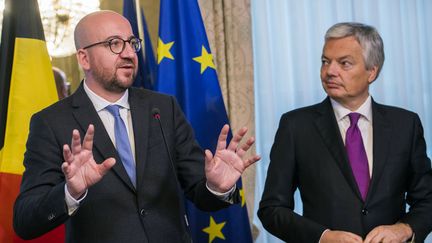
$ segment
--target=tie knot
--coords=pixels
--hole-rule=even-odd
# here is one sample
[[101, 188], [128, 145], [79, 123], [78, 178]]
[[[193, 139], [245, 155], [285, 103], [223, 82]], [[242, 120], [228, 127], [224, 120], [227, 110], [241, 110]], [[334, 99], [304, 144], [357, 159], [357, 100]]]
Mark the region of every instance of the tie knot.
[[350, 124], [352, 124], [349, 126], [353, 126], [357, 125], [357, 123], [361, 115], [362, 114], [358, 113], [353, 112], [348, 114], [350, 120]]
[[114, 117], [116, 117], [120, 116], [119, 109], [120, 107], [117, 105], [108, 105], [105, 109], [111, 113]]

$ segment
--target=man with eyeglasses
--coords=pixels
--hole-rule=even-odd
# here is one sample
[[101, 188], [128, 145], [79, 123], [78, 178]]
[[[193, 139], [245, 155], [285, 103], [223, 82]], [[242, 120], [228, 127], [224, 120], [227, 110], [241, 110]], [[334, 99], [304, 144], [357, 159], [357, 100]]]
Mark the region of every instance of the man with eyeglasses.
[[174, 98], [154, 92], [131, 87], [137, 72], [137, 53], [141, 47], [141, 40], [133, 36], [130, 24], [123, 16], [111, 11], [99, 11], [88, 15], [79, 22], [75, 30], [76, 57], [85, 74], [84, 80], [74, 94], [37, 113], [32, 117], [24, 162], [25, 170], [22, 181], [21, 190], [14, 207], [14, 228], [18, 235], [25, 239], [35, 238], [65, 223], [67, 242], [91, 243], [102, 242], [191, 242], [187, 227], [187, 220], [183, 206], [183, 195], [193, 201], [200, 209], [208, 211], [217, 210], [238, 202], [240, 198], [235, 183], [246, 168], [258, 160], [259, 156], [242, 158], [255, 141], [251, 137], [240, 146], [247, 129], [241, 129], [226, 147], [228, 125], [222, 127], [215, 156], [209, 151], [203, 152], [193, 137], [193, 132]]

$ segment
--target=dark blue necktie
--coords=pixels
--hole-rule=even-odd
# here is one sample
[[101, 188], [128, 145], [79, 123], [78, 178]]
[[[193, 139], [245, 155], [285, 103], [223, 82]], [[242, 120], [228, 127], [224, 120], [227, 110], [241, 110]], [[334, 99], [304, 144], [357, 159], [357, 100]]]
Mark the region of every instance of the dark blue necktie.
[[351, 124], [346, 133], [346, 141], [345, 145], [352, 170], [362, 197], [364, 201], [365, 200], [368, 190], [370, 178], [369, 171], [368, 161], [360, 130], [357, 124], [360, 117], [360, 113], [350, 113], [349, 116]]
[[115, 121], [114, 124], [115, 138], [116, 148], [125, 169], [134, 187], [136, 187], [136, 174], [134, 161], [128, 136], [124, 120], [120, 116], [119, 109], [119, 105], [110, 105], [105, 108], [113, 115]]

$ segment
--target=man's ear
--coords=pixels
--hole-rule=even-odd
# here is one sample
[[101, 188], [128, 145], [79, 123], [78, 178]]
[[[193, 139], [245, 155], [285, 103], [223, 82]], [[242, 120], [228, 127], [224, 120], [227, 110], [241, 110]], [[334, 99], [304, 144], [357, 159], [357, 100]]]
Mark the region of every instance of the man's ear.
[[376, 66], [373, 67], [369, 70], [368, 70], [370, 73], [368, 78], [368, 82], [371, 83], [377, 78], [378, 71], [378, 67]]
[[80, 49], [78, 49], [76, 55], [78, 63], [82, 68], [83, 70], [87, 70], [90, 69], [89, 59], [88, 52], [86, 50]]

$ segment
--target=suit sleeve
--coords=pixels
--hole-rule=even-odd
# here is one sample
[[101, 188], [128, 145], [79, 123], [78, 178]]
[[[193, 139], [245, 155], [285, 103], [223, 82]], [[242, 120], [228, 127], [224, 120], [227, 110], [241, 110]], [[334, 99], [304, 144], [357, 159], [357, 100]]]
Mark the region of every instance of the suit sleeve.
[[327, 228], [302, 216], [294, 212], [294, 193], [298, 185], [296, 163], [302, 163], [296, 160], [296, 145], [291, 125], [287, 115], [283, 115], [281, 119], [270, 154], [270, 163], [267, 174], [264, 192], [259, 206], [258, 215], [265, 229], [279, 238], [287, 242], [318, 242], [323, 231]]
[[[194, 137], [193, 130], [191, 126], [186, 119], [183, 113], [174, 98], [172, 98], [174, 119], [174, 129], [175, 138], [174, 153], [173, 153], [176, 166], [176, 170], [179, 182], [188, 199], [192, 201], [198, 208], [204, 211], [214, 211], [229, 206], [230, 204], [217, 198], [217, 197], [208, 190], [205, 184], [206, 182], [204, 167], [204, 152], [198, 144]], [[238, 204], [239, 198], [239, 194], [237, 189], [234, 193], [234, 202]]]
[[410, 166], [411, 166], [411, 178], [406, 197], [407, 202], [410, 207], [408, 212], [400, 221], [409, 224], [413, 230], [415, 234], [416, 241], [423, 242], [426, 237], [432, 229], [432, 219], [431, 215], [432, 209], [432, 179], [431, 162], [426, 153], [426, 145], [423, 134], [423, 129], [419, 117], [415, 115], [414, 119]]
[[24, 161], [25, 171], [22, 178], [20, 193], [15, 202], [13, 222], [14, 228], [17, 234], [24, 239], [31, 239], [39, 236], [51, 230], [65, 222], [68, 218], [64, 189], [65, 181], [61, 168], [61, 164], [63, 160], [61, 152], [62, 145], [58, 144], [52, 131], [43, 119], [39, 113], [33, 116], [30, 123], [30, 130], [26, 146], [26, 151], [24, 157]]

